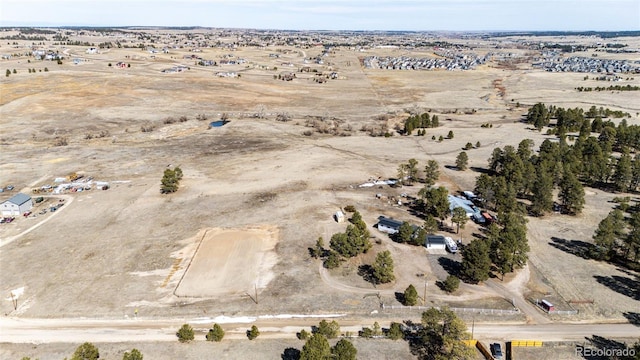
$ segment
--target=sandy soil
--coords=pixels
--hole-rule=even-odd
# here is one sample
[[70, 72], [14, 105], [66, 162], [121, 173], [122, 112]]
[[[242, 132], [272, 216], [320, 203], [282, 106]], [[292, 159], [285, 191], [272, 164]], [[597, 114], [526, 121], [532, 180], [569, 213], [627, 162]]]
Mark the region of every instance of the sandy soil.
[[252, 288], [264, 289], [272, 278], [271, 268], [275, 265], [276, 259], [274, 251], [277, 241], [277, 229], [270, 229], [266, 227], [238, 230], [232, 229], [209, 229], [205, 230], [195, 253], [175, 291], [175, 295], [182, 297], [211, 297], [252, 293]]

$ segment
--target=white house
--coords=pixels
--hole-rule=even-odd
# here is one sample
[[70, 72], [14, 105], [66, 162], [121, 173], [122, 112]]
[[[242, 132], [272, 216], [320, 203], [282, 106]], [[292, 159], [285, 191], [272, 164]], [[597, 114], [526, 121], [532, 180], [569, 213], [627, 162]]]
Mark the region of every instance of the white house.
[[0, 204], [0, 209], [3, 216], [14, 216], [23, 214], [26, 212], [32, 210], [33, 204], [31, 197], [23, 193], [19, 193], [14, 196]]
[[91, 47], [86, 50], [87, 55], [88, 54], [96, 54], [98, 53], [98, 49], [95, 47]]

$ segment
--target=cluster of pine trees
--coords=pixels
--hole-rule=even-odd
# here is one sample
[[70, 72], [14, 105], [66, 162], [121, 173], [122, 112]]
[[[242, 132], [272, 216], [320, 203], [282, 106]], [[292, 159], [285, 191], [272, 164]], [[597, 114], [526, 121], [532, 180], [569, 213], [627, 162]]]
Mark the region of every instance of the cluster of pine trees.
[[640, 86], [633, 86], [629, 84], [625, 86], [623, 85], [616, 85], [605, 87], [594, 87], [596, 88], [590, 87], [576, 87], [575, 89], [580, 92], [603, 91], [638, 91], [640, 90]]
[[[617, 110], [613, 110], [606, 108], [593, 106], [585, 112], [582, 108], [567, 109], [551, 105], [547, 106], [542, 103], [537, 103], [529, 109], [525, 119], [527, 123], [531, 124], [540, 131], [544, 126], [550, 126], [552, 117], [557, 120], [552, 132], [562, 137], [569, 132], [579, 132], [582, 134], [592, 132], [600, 133], [606, 127], [616, 128], [615, 124], [611, 121], [603, 121], [603, 119], [612, 117], [616, 118], [631, 117], [629, 113]], [[640, 129], [631, 129], [633, 133], [640, 132]], [[623, 120], [625, 128], [627, 122]]]
[[[437, 115], [432, 116], [428, 113], [421, 113], [423, 114], [409, 116], [404, 123], [404, 135], [411, 135], [414, 129], [419, 129], [423, 130], [427, 128], [434, 128], [439, 126], [439, 119]], [[426, 130], [423, 132], [426, 133]]]
[[595, 246], [589, 255], [595, 259], [604, 260], [627, 260], [631, 261], [633, 266], [636, 270], [640, 270], [640, 265], [637, 264], [640, 257], [640, 213], [638, 209], [640, 205], [637, 204], [633, 206], [629, 205], [629, 197], [623, 198], [616, 198], [615, 201], [619, 202], [619, 206], [608, 214], [599, 224], [593, 237]]

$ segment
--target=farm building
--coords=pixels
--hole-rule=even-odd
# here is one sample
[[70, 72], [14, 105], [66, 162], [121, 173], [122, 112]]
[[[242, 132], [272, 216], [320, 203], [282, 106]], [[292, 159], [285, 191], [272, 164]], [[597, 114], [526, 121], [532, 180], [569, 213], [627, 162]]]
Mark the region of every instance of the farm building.
[[378, 230], [389, 234], [395, 234], [399, 232], [400, 227], [402, 224], [402, 222], [391, 218], [387, 218], [381, 215], [378, 219]]
[[340, 223], [344, 222], [345, 218], [345, 214], [341, 211], [337, 211], [334, 215], [334, 220], [339, 223]]
[[425, 241], [425, 247], [428, 249], [432, 249], [445, 250], [446, 248], [446, 243], [445, 238], [444, 236], [436, 235], [427, 235]]
[[23, 214], [31, 210], [33, 206], [33, 203], [31, 197], [23, 193], [19, 193], [14, 196], [0, 204], [0, 208], [3, 216], [14, 216]]

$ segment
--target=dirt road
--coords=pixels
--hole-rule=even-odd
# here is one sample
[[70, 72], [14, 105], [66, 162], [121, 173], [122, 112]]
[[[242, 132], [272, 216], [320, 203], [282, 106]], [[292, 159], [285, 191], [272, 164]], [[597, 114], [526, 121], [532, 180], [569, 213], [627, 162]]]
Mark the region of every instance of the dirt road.
[[[164, 319], [156, 320], [134, 319], [123, 320], [105, 319], [33, 319], [1, 318], [0, 323], [0, 343], [47, 343], [58, 342], [79, 343], [84, 341], [105, 342], [176, 341], [175, 331], [184, 323], [191, 323], [197, 333], [205, 333], [212, 323], [198, 319]], [[640, 327], [625, 323], [599, 324], [494, 324], [482, 324], [476, 323], [473, 327], [474, 338], [496, 340], [527, 339], [547, 341], [580, 340], [593, 335], [616, 338], [625, 337], [640, 337]], [[225, 338], [234, 339], [246, 339], [245, 330], [252, 324], [257, 324], [264, 338], [292, 338], [301, 329], [318, 324], [319, 318], [298, 318], [286, 319], [265, 317], [254, 320], [241, 318], [235, 323], [230, 322], [222, 325], [227, 333]], [[389, 319], [368, 318], [364, 319], [338, 319], [342, 331], [356, 331], [377, 321], [384, 327], [389, 326]]]

